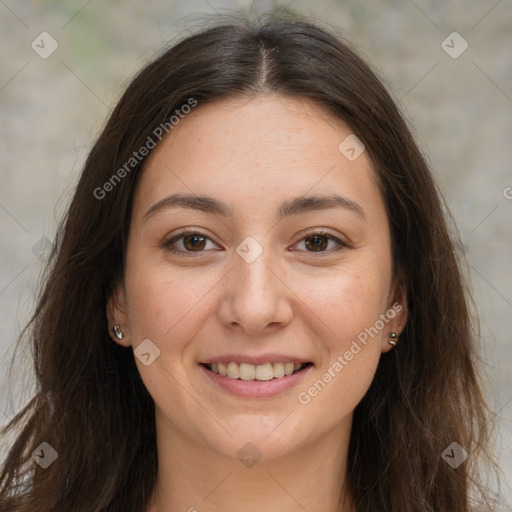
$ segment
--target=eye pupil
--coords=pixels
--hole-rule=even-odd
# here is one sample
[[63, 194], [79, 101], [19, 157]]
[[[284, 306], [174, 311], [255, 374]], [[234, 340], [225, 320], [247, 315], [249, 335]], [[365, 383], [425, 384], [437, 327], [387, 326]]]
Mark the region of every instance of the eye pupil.
[[[326, 235], [313, 235], [315, 236], [308, 237], [306, 240], [306, 245], [309, 249], [309, 241], [311, 240], [315, 240], [315, 241], [312, 245], [314, 251], [323, 250], [327, 245], [327, 237], [324, 236]], [[319, 239], [323, 239], [323, 243], [321, 240]]]
[[[197, 234], [193, 234], [195, 235], [190, 235], [184, 236], [184, 246], [189, 250], [199, 249], [203, 249], [205, 244], [205, 237], [202, 236]], [[188, 242], [192, 239], [194, 239], [194, 242], [190, 243]], [[199, 242], [199, 245], [196, 243]]]

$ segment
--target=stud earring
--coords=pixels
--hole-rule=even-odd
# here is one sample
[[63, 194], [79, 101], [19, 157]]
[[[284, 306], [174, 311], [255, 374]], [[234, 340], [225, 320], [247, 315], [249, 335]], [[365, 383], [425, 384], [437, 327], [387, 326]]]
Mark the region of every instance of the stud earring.
[[393, 345], [394, 347], [397, 344], [398, 340], [398, 335], [396, 333], [392, 332], [391, 334], [390, 332], [390, 337], [389, 344]]
[[119, 325], [114, 325], [114, 328], [113, 326], [112, 331], [116, 339], [117, 338], [119, 340], [123, 339], [124, 336], [123, 333], [122, 333]]

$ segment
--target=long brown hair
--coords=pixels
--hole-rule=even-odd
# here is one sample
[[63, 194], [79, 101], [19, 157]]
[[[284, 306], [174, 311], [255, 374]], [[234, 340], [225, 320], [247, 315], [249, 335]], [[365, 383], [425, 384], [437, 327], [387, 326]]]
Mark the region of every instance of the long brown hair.
[[[367, 149], [378, 177], [390, 221], [395, 272], [402, 274], [408, 297], [409, 318], [397, 348], [382, 356], [370, 388], [355, 410], [348, 457], [348, 486], [359, 512], [469, 512], [477, 499], [492, 511], [491, 499], [477, 462], [484, 459], [496, 467], [490, 446], [491, 413], [483, 396], [477, 330], [471, 319], [472, 304], [456, 252], [456, 237], [449, 228], [444, 203], [426, 163], [391, 96], [369, 66], [335, 32], [296, 14], [277, 11], [253, 16], [235, 15], [189, 36], [166, 50], [137, 74], [116, 106], [88, 157], [71, 202], [58, 231], [35, 313], [20, 339], [31, 342], [38, 393], [5, 427], [4, 434], [20, 429], [1, 469], [0, 504], [1, 511], [141, 512], [148, 504], [157, 474], [154, 404], [138, 373], [132, 352], [112, 342], [107, 332], [106, 303], [115, 279], [123, 276], [124, 258], [133, 195], [145, 158], [128, 168], [125, 164], [190, 97], [200, 104], [235, 95], [253, 96], [267, 92], [312, 99], [348, 124]], [[45, 441], [58, 452], [58, 460], [45, 470], [34, 463], [30, 454]], [[470, 455], [456, 470], [443, 459], [442, 453], [455, 441]], [[122, 180], [111, 179], [125, 165]]]

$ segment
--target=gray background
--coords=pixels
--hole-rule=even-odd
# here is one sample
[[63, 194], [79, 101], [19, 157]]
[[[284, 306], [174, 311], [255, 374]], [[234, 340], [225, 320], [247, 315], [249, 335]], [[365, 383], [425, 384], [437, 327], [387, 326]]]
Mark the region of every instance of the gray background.
[[[409, 121], [419, 143], [428, 158], [459, 229], [469, 266], [471, 283], [481, 321], [482, 349], [487, 375], [487, 394], [500, 422], [496, 442], [507, 481], [512, 483], [512, 354], [509, 335], [512, 311], [511, 232], [512, 200], [512, 177], [509, 151], [512, 140], [512, 0], [414, 0], [355, 1], [326, 0], [307, 2], [297, 0], [288, 3], [289, 7], [330, 22], [337, 27], [379, 71]], [[66, 205], [86, 155], [112, 107], [132, 76], [166, 41], [186, 35], [206, 13], [251, 5], [245, 1], [156, 1], [148, 3], [131, 0], [50, 1], [0, 0], [0, 231], [2, 246], [0, 269], [0, 423], [5, 423], [29, 397], [32, 389], [29, 363], [21, 352], [13, 377], [12, 395], [7, 396], [7, 373], [17, 336], [28, 319], [34, 303], [34, 297], [48, 242], [54, 238], [56, 222]], [[44, 60], [30, 45], [45, 30], [59, 43], [56, 51]], [[461, 49], [463, 41], [447, 37], [456, 30], [468, 44], [467, 50], [455, 59], [444, 50], [453, 45], [452, 52]], [[268, 8], [272, 2], [252, 2], [255, 8]], [[512, 503], [512, 490], [507, 486], [503, 491]]]

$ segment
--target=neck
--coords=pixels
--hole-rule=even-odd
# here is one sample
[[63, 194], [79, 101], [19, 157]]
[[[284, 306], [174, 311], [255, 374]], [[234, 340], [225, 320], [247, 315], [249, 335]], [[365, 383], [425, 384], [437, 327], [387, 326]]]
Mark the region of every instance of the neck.
[[298, 448], [292, 453], [271, 459], [263, 457], [249, 468], [236, 458], [230, 458], [200, 444], [176, 429], [157, 414], [158, 474], [154, 492], [148, 512], [174, 512], [178, 511], [199, 512], [237, 511], [256, 512], [263, 510], [278, 510], [282, 512], [314, 512], [318, 511], [355, 512], [344, 486], [346, 474], [346, 463], [352, 416], [346, 418], [318, 442]]

